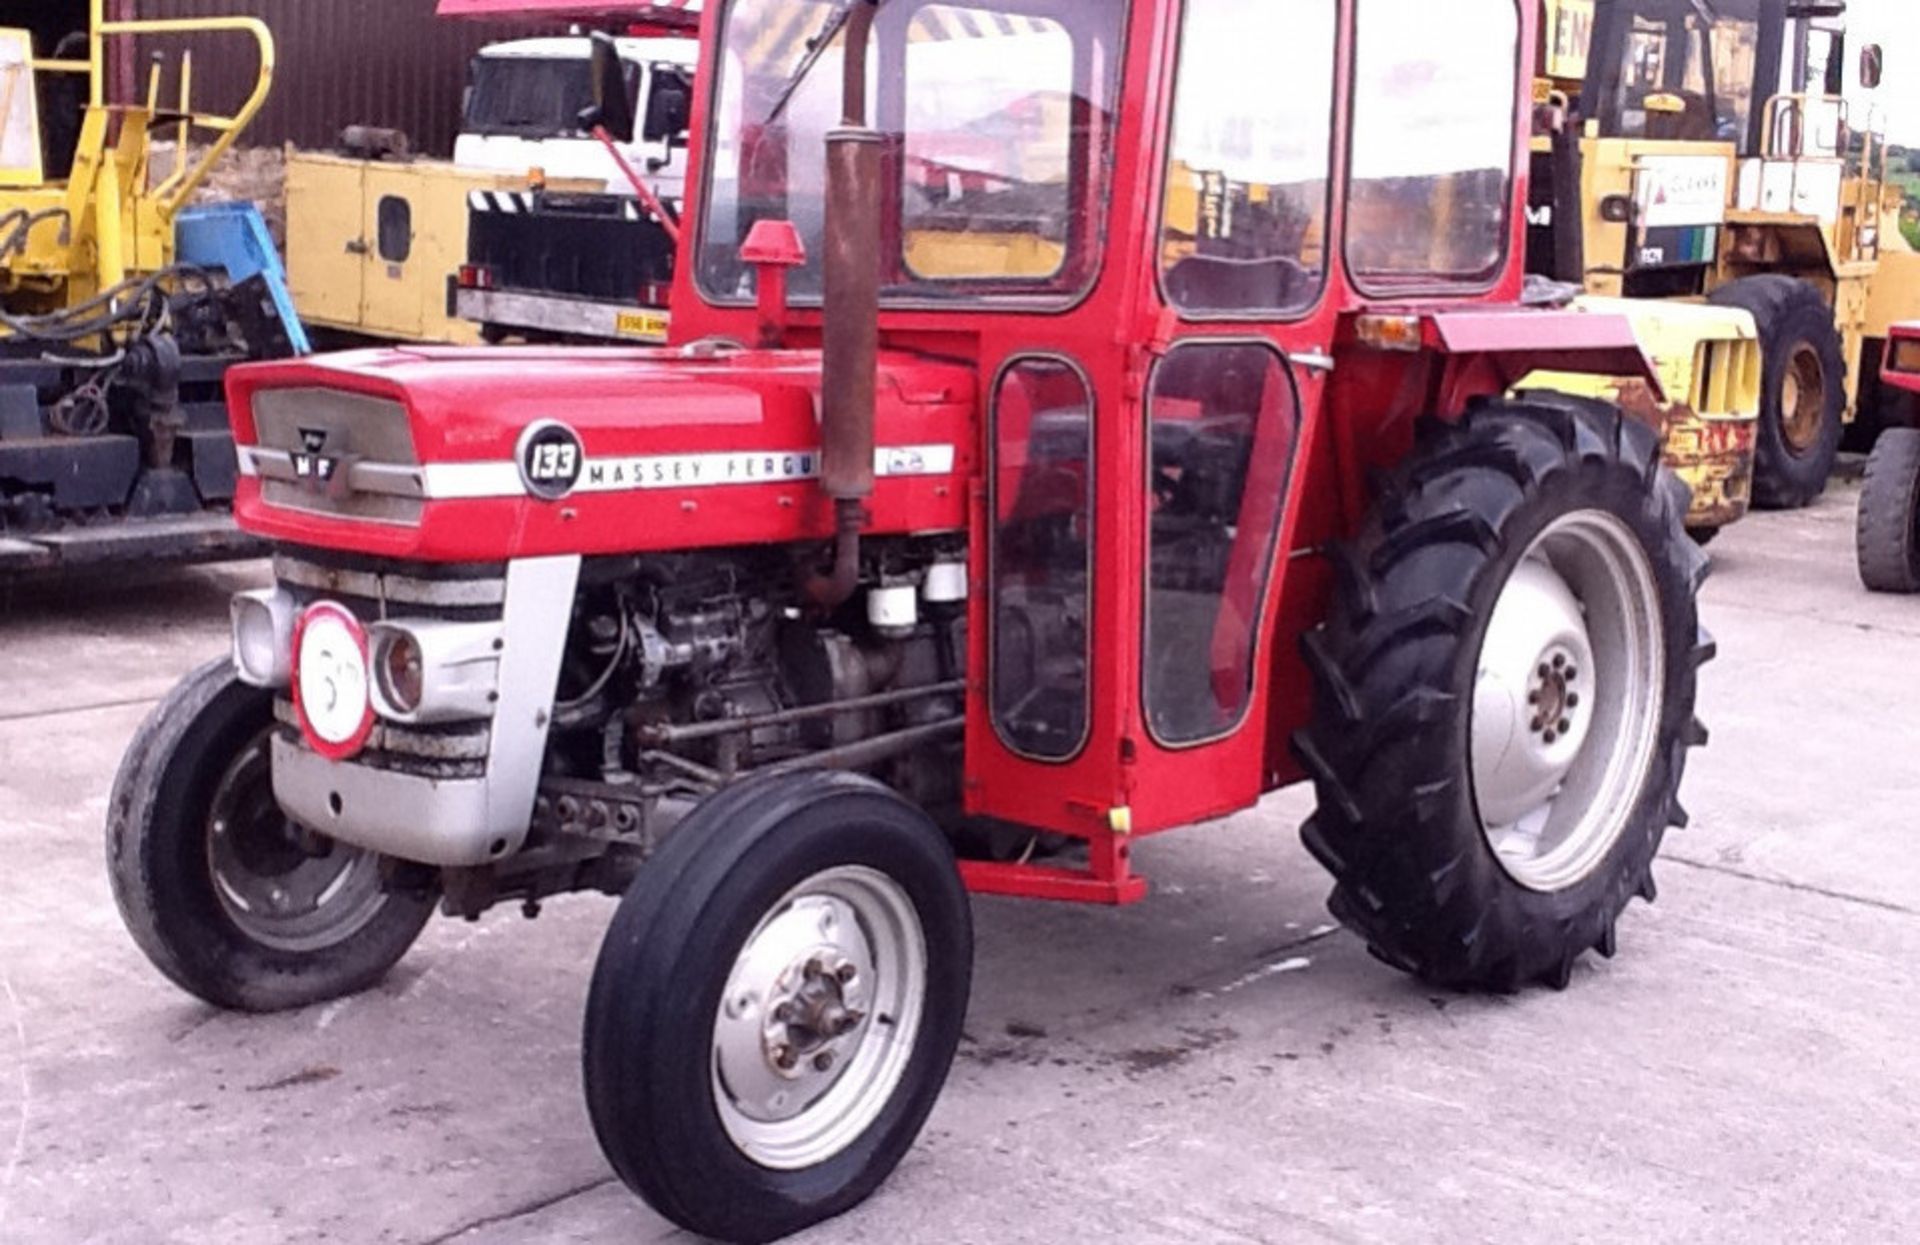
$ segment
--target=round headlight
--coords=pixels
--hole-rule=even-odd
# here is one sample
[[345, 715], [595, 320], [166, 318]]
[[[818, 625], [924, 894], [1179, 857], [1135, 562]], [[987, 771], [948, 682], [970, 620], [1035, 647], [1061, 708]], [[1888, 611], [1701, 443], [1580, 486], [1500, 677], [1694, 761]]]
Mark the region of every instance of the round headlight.
[[320, 753], [337, 760], [353, 754], [363, 746], [375, 722], [369, 695], [366, 634], [358, 620], [348, 610], [329, 601], [312, 605], [301, 617], [296, 644], [294, 699], [307, 741]]
[[402, 714], [412, 714], [419, 710], [424, 694], [424, 657], [419, 642], [409, 631], [387, 630], [380, 634], [375, 667], [385, 705]]

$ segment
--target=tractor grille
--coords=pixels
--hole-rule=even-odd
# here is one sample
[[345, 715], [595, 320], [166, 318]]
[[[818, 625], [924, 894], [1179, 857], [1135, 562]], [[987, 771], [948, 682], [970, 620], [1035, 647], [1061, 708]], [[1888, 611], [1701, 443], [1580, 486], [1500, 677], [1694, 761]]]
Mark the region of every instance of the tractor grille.
[[[506, 570], [504, 563], [445, 565], [397, 562], [307, 549], [283, 549], [275, 553], [274, 568], [277, 582], [303, 606], [324, 598], [348, 608], [364, 623], [400, 618], [463, 622], [499, 621], [504, 613]], [[483, 721], [408, 726], [378, 721], [365, 749], [353, 759], [355, 764], [439, 779], [477, 778], [484, 775], [491, 742], [491, 723]], [[276, 701], [276, 714], [284, 737], [304, 748], [291, 699], [283, 696]]]
[[405, 406], [398, 401], [325, 388], [266, 390], [253, 397], [253, 412], [260, 444], [241, 449], [244, 464], [261, 478], [263, 499], [272, 506], [330, 516], [417, 526], [425, 499], [425, 482]]

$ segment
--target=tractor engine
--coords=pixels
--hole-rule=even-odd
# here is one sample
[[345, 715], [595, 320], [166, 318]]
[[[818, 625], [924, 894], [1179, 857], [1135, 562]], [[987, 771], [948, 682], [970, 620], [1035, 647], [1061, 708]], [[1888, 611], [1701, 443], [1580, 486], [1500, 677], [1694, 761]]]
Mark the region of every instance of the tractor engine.
[[[893, 785], [934, 810], [957, 803], [965, 644], [966, 573], [961, 542], [903, 539], [871, 547], [862, 569], [863, 589], [845, 606], [825, 616], [802, 600], [792, 555], [782, 550], [722, 551], [619, 559], [586, 567], [561, 671], [553, 719], [549, 773], [558, 777], [632, 786], [648, 801], [698, 798], [750, 772], [803, 765], [877, 770]], [[536, 804], [536, 819], [549, 812], [566, 832], [591, 831], [595, 805], [563, 800]]]

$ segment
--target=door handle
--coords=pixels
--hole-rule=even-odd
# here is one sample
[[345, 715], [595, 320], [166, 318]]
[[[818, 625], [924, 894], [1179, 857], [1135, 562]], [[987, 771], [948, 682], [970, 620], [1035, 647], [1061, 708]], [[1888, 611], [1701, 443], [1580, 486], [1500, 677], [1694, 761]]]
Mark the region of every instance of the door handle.
[[365, 256], [371, 250], [365, 239], [355, 239], [348, 241], [345, 245], [345, 251], [350, 254]]

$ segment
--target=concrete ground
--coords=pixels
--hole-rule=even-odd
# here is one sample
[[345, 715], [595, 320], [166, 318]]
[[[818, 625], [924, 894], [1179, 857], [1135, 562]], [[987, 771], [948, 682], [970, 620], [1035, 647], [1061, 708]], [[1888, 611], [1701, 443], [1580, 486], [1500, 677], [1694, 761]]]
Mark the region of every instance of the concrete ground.
[[[1853, 577], [1851, 490], [1844, 488], [1808, 514], [1758, 517], [1722, 538], [1706, 608], [1723, 655], [1707, 672], [1702, 702], [1715, 742], [1695, 759], [1685, 790], [1694, 825], [1668, 840], [1658, 905], [1629, 911], [1615, 962], [1584, 961], [1571, 991], [1482, 1000], [1431, 993], [1375, 964], [1352, 937], [1326, 928], [1323, 879], [1293, 834], [1309, 802], [1292, 792], [1226, 825], [1152, 841], [1139, 852], [1155, 895], [1124, 913], [984, 900], [970, 1036], [925, 1138], [871, 1204], [809, 1236], [816, 1241], [1895, 1241], [1920, 1239], [1920, 859], [1915, 836], [1920, 797], [1920, 600], [1869, 598]], [[272, 1019], [219, 1014], [181, 995], [150, 969], [122, 931], [101, 867], [101, 817], [121, 749], [155, 696], [223, 643], [226, 593], [258, 570], [201, 572], [46, 604], [16, 599], [0, 628], [0, 1115], [0, 1239], [9, 1242], [638, 1242], [674, 1235], [612, 1178], [593, 1141], [580, 1098], [576, 1032], [608, 902], [559, 901], [535, 924], [503, 911], [476, 925], [439, 921], [385, 986], [363, 997]]]

